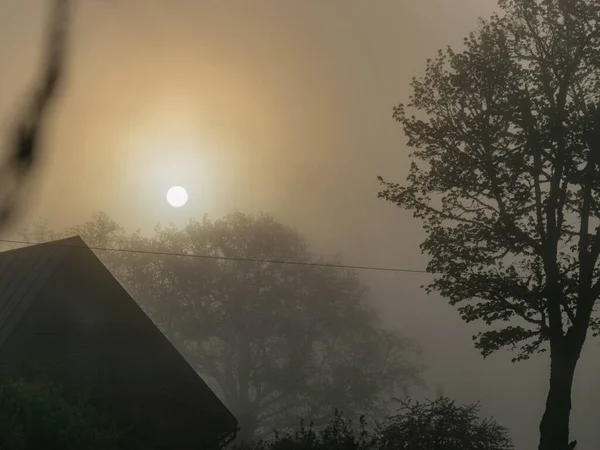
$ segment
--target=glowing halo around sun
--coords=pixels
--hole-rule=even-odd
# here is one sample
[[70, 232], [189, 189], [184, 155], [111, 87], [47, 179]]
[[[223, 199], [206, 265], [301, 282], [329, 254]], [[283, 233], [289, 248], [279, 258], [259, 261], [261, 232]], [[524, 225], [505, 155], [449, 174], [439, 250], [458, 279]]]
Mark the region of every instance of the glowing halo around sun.
[[168, 190], [166, 198], [168, 203], [173, 207], [179, 207], [183, 206], [187, 203], [188, 199], [188, 194], [185, 188], [178, 186], [173, 186]]

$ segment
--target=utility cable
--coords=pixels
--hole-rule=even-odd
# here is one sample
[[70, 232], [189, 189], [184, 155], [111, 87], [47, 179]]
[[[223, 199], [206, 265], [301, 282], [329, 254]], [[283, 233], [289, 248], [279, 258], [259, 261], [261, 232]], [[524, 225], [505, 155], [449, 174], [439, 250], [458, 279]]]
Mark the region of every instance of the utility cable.
[[[161, 256], [167, 256], [191, 258], [234, 261], [258, 263], [284, 264], [301, 266], [320, 267], [370, 271], [427, 274], [427, 270], [361, 265], [353, 265], [299, 261], [237, 257], [233, 257], [187, 253], [168, 252], [164, 251], [141, 250], [120, 248], [100, 247], [88, 246], [89, 249], [99, 251], [115, 252]], [[49, 245], [63, 247], [82, 248], [79, 246], [70, 245], [58, 242], [42, 242], [36, 243], [25, 241], [4, 239], [0, 239], [0, 243], [28, 245]]]

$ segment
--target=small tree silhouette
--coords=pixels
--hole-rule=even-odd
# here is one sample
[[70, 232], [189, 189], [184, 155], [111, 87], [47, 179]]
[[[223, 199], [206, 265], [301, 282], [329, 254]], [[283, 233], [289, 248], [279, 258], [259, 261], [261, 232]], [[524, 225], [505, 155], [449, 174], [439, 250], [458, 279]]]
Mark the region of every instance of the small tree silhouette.
[[492, 418], [479, 419], [479, 404], [469, 405], [458, 405], [447, 397], [440, 397], [433, 401], [413, 402], [409, 399], [401, 401], [401, 406], [397, 415], [389, 419], [388, 423], [381, 426], [378, 448], [382, 450], [402, 449], [419, 450], [469, 450], [508, 450], [514, 448], [505, 428], [495, 422]]

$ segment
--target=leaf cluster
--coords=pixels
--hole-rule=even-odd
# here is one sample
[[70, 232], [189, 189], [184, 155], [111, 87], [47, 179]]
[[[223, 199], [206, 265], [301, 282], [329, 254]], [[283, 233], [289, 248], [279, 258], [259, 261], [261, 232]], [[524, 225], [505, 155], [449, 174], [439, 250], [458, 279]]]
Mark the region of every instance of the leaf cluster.
[[482, 321], [492, 328], [474, 337], [484, 357], [503, 347], [520, 350], [515, 359], [523, 359], [546, 348], [543, 344], [552, 338], [555, 343], [565, 339], [582, 344], [588, 325], [597, 329], [593, 313], [600, 290], [598, 259], [600, 252], [600, 3], [588, 0], [501, 0], [502, 13], [480, 21], [477, 29], [464, 39], [464, 48], [459, 53], [451, 48], [439, 51], [436, 58], [428, 60], [425, 76], [412, 80], [413, 93], [408, 104], [401, 104], [394, 109], [394, 118], [403, 125], [412, 159], [406, 185], [384, 181], [379, 196], [410, 211], [423, 222], [427, 237], [420, 248], [432, 257], [427, 270], [438, 275], [428, 290], [439, 292], [457, 306], [465, 322]]

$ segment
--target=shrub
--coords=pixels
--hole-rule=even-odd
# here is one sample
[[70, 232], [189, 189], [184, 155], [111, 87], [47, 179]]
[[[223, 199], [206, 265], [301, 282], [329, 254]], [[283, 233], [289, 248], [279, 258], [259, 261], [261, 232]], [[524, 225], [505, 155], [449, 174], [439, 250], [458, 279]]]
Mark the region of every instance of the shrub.
[[243, 444], [234, 446], [234, 450], [351, 450], [365, 450], [372, 449], [376, 442], [375, 435], [368, 431], [364, 417], [360, 417], [358, 424], [354, 423], [352, 419], [345, 418], [342, 413], [336, 410], [333, 420], [322, 430], [316, 431], [311, 424], [307, 427], [301, 419], [300, 424], [300, 429], [293, 434], [282, 434], [276, 431], [273, 439], [257, 442], [253, 444]]
[[413, 402], [409, 399], [401, 402], [401, 407], [396, 415], [390, 418], [385, 425], [379, 427], [379, 449], [442, 450], [509, 450], [513, 448], [512, 444], [506, 429], [490, 418], [480, 419], [479, 414], [479, 404], [469, 405], [458, 405], [452, 400], [442, 396], [434, 401]]
[[234, 445], [233, 450], [509, 450], [513, 448], [506, 429], [498, 424], [492, 419], [479, 419], [479, 405], [458, 405], [450, 399], [443, 397], [434, 401], [416, 402], [409, 400], [401, 401], [401, 406], [397, 414], [380, 423], [374, 424], [373, 429], [368, 428], [365, 418], [361, 416], [357, 425], [336, 411], [334, 418], [323, 430], [315, 431], [311, 423], [307, 428], [301, 420], [299, 430], [293, 434], [281, 434], [276, 432], [273, 439], [249, 444]]
[[72, 449], [109, 450], [117, 448], [121, 436], [116, 423], [85, 402], [69, 403], [63, 395], [61, 389], [49, 383], [34, 382], [0, 379], [0, 448], [15, 450], [68, 450]]

